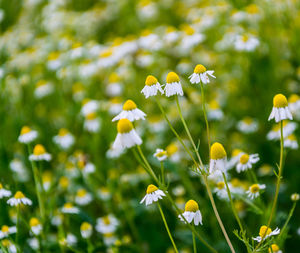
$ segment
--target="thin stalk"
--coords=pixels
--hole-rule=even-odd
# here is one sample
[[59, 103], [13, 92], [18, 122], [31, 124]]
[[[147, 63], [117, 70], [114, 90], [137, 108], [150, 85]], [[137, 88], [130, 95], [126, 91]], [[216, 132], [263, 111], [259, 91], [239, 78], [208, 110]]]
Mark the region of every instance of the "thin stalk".
[[17, 221], [16, 225], [17, 229], [16, 239], [17, 249], [18, 252], [22, 252], [20, 250], [19, 240], [20, 234], [20, 204], [18, 204], [17, 207]]
[[166, 229], [170, 239], [172, 243], [174, 249], [176, 253], [178, 253], [178, 250], [175, 243], [173, 238], [171, 234], [167, 223], [162, 209], [158, 201], [157, 204], [157, 205], [159, 209], [161, 215]]
[[165, 185], [165, 179], [164, 170], [164, 166], [163, 162], [159, 162], [161, 163], [161, 180], [163, 185]]
[[207, 118], [206, 110], [205, 101], [205, 97], [204, 90], [202, 82], [200, 82], [201, 92], [202, 100], [202, 104], [204, 116], [205, 121], [206, 125], [207, 135], [208, 147], [209, 153], [210, 155], [210, 139], [209, 124]]
[[278, 235], [278, 240], [280, 239], [284, 232], [294, 212], [294, 210], [296, 206], [297, 202], [294, 202], [292, 207], [289, 213], [289, 215], [284, 225], [281, 230], [279, 237]]
[[193, 252], [196, 253], [197, 253], [196, 242], [195, 236], [193, 231], [192, 233], [193, 245]]

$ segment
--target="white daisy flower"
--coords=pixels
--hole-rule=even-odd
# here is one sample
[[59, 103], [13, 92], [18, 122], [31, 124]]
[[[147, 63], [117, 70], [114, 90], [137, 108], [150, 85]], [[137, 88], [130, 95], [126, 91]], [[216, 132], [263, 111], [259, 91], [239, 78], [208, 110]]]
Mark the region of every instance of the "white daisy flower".
[[167, 151], [166, 151], [162, 149], [156, 149], [156, 151], [153, 156], [158, 159], [158, 161], [162, 162], [162, 161], [166, 160], [168, 156], [167, 155]]
[[171, 44], [175, 42], [179, 39], [179, 32], [173, 27], [170, 26], [166, 28], [166, 32], [164, 36], [164, 41], [166, 41], [166, 44]]
[[261, 242], [259, 241], [264, 240], [274, 235], [276, 235], [280, 233], [280, 229], [278, 228], [276, 228], [276, 229], [272, 231], [270, 227], [269, 229], [268, 227], [264, 225], [262, 226], [261, 227], [259, 232], [259, 236], [258, 236], [252, 239], [258, 242]]
[[7, 238], [9, 235], [17, 232], [17, 230], [16, 226], [8, 227], [10, 226], [4, 225], [1, 228], [0, 235], [0, 239]]
[[68, 233], [66, 239], [66, 244], [72, 246], [76, 245], [77, 241], [78, 241], [76, 236], [70, 233]]
[[239, 173], [246, 170], [251, 169], [253, 164], [257, 163], [260, 159], [258, 154], [251, 154], [249, 155], [245, 153], [240, 156], [239, 162], [236, 167], [237, 172]]
[[250, 52], [255, 50], [256, 48], [260, 43], [260, 41], [255, 37], [251, 35], [237, 35], [234, 44], [234, 46], [237, 51], [245, 51]]
[[227, 155], [225, 150], [222, 144], [216, 142], [211, 146], [210, 155], [210, 160], [209, 173], [211, 173], [215, 171], [215, 170], [219, 170], [223, 172], [227, 171], [226, 170], [226, 167]]
[[87, 114], [85, 117], [84, 125], [84, 129], [88, 131], [89, 132], [94, 133], [99, 131], [101, 124], [100, 125], [100, 120], [95, 112], [94, 112]]
[[208, 104], [208, 109], [207, 116], [209, 120], [221, 120], [224, 116], [224, 114], [217, 100], [213, 99], [215, 100], [211, 100]]
[[85, 205], [89, 204], [92, 200], [93, 199], [91, 194], [89, 193], [84, 189], [79, 189], [76, 194], [75, 201], [76, 204], [84, 206]]
[[118, 133], [115, 140], [113, 144], [113, 149], [121, 149], [130, 148], [136, 145], [140, 145], [142, 144], [142, 140], [138, 135], [134, 129], [132, 123], [127, 119], [120, 119], [118, 122], [117, 127]]
[[146, 194], [144, 197], [140, 202], [141, 205], [144, 201], [146, 206], [147, 206], [153, 203], [153, 202], [157, 202], [158, 200], [164, 198], [162, 197], [166, 196], [164, 192], [156, 187], [155, 185], [151, 184], [147, 187]]
[[203, 40], [204, 42], [205, 37], [204, 35], [200, 33], [195, 31], [191, 26], [187, 25], [186, 24], [183, 28], [183, 37], [180, 44], [180, 48], [179, 48], [182, 53], [186, 53], [194, 47], [201, 43]]
[[238, 149], [234, 149], [232, 152], [231, 157], [227, 163], [226, 164], [226, 170], [232, 169], [234, 167], [239, 163], [241, 155], [244, 153], [242, 150]]
[[269, 247], [268, 252], [271, 253], [282, 253], [282, 252], [277, 244], [273, 244]]
[[255, 132], [258, 130], [258, 122], [255, 120], [249, 117], [245, 117], [244, 119], [238, 122], [237, 126], [238, 130], [242, 132], [247, 134]]
[[112, 195], [107, 187], [103, 186], [104, 187], [100, 187], [97, 192], [98, 197], [102, 200], [105, 201], [106, 201], [110, 199]]
[[119, 224], [119, 222], [116, 217], [111, 214], [108, 215], [97, 219], [96, 229], [99, 233], [103, 234], [114, 233], [116, 230]]
[[219, 198], [223, 200], [227, 200], [229, 199], [228, 196], [227, 189], [226, 189], [224, 181], [219, 181], [219, 183], [218, 181], [214, 190], [214, 194], [215, 192], [218, 197]]
[[66, 203], [65, 203], [63, 207], [61, 209], [62, 213], [69, 214], [77, 214], [79, 213], [79, 209], [77, 207], [73, 206], [73, 204], [69, 202], [68, 202]]
[[133, 100], [128, 100], [124, 103], [122, 112], [117, 115], [117, 116], [113, 118], [112, 122], [122, 119], [127, 119], [131, 121], [140, 120], [140, 119], [145, 120], [145, 118], [146, 114], [139, 109], [137, 107]]
[[51, 189], [52, 181], [52, 175], [50, 171], [45, 171], [42, 175], [42, 184], [45, 191], [49, 191], [50, 187]]
[[299, 146], [298, 145], [297, 139], [295, 135], [291, 134], [293, 135], [288, 136], [285, 140], [284, 138], [284, 147], [290, 148], [293, 149], [298, 149]]
[[33, 238], [31, 238], [27, 239], [27, 242], [32, 249], [36, 251], [38, 251], [40, 247], [39, 242], [39, 240], [35, 237]]
[[57, 136], [54, 136], [53, 141], [63, 149], [67, 149], [71, 147], [74, 143], [74, 138], [72, 134], [70, 134], [68, 130], [64, 128], [61, 128]]
[[[283, 138], [285, 138], [292, 134], [296, 129], [297, 127], [297, 123], [293, 122], [290, 122], [286, 120], [285, 120], [282, 122], [283, 126]], [[280, 140], [281, 136], [281, 123], [278, 123], [272, 127], [271, 131], [268, 132], [267, 137], [268, 140]]]
[[250, 199], [253, 199], [258, 197], [259, 195], [259, 191], [265, 189], [266, 187], [266, 185], [264, 184], [254, 184], [250, 186], [248, 191], [246, 191], [246, 193]]
[[90, 162], [86, 162], [84, 159], [80, 159], [78, 162], [78, 166], [80, 170], [81, 170], [84, 175], [88, 175], [94, 173], [96, 169], [95, 165], [94, 164]]
[[42, 226], [40, 222], [37, 218], [33, 217], [34, 218], [31, 218], [29, 222], [30, 228], [32, 232], [35, 236], [37, 236], [41, 233], [42, 229]]
[[192, 84], [197, 84], [201, 82], [204, 84], [206, 84], [210, 82], [209, 77], [210, 76], [214, 78], [217, 78], [213, 75], [214, 71], [210, 70], [206, 70], [206, 69], [202, 64], [198, 64], [194, 69], [194, 73], [193, 74], [189, 76], [189, 79]]
[[54, 91], [54, 89], [53, 85], [45, 80], [39, 80], [41, 81], [37, 82], [36, 87], [34, 93], [35, 97], [40, 98], [42, 98], [50, 94]]
[[294, 113], [299, 112], [300, 106], [300, 97], [296, 94], [292, 94], [288, 99], [288, 105], [291, 112]]
[[173, 96], [174, 95], [178, 95], [183, 96], [183, 92], [180, 80], [178, 75], [174, 72], [169, 72], [166, 79], [165, 89], [165, 93], [167, 97]]
[[29, 157], [29, 160], [36, 161], [50, 161], [52, 158], [51, 154], [47, 153], [43, 145], [39, 144], [35, 145], [35, 146], [33, 150], [33, 155], [32, 153]]
[[288, 119], [292, 120], [293, 118], [291, 113], [289, 109], [287, 100], [285, 96], [281, 94], [278, 94], [274, 96], [273, 101], [273, 106], [272, 111], [268, 119], [269, 121], [274, 118], [275, 118], [275, 121], [278, 122], [283, 120]]
[[5, 239], [1, 241], [2, 246], [7, 249], [9, 253], [17, 253], [17, 249], [15, 245], [8, 239]]
[[51, 52], [48, 57], [47, 67], [51, 70], [54, 71], [60, 68], [62, 64], [61, 60], [59, 59], [60, 57], [60, 53], [58, 52]]
[[99, 105], [98, 101], [89, 99], [84, 99], [82, 103], [83, 103], [83, 105], [81, 109], [81, 111], [82, 115], [86, 116], [87, 115], [94, 112], [98, 109]]
[[83, 222], [80, 227], [80, 232], [82, 237], [86, 239], [91, 237], [93, 230], [93, 228], [91, 224], [87, 222]]
[[32, 205], [32, 201], [30, 199], [26, 198], [24, 194], [20, 191], [17, 191], [14, 196], [15, 197], [10, 198], [7, 202], [7, 204], [11, 205], [12, 206], [17, 206], [21, 204], [26, 205]]
[[152, 75], [148, 75], [146, 79], [144, 88], [142, 89], [141, 93], [143, 93], [146, 99], [151, 96], [156, 96], [158, 91], [160, 91], [161, 94], [165, 94], [164, 93], [163, 89], [162, 89], [160, 84], [156, 78]]
[[28, 126], [23, 126], [21, 130], [21, 132], [18, 138], [18, 140], [19, 142], [27, 144], [30, 143], [35, 140], [38, 136], [38, 132], [29, 128]]
[[[202, 226], [202, 216], [198, 206], [197, 202], [193, 200], [189, 200], [185, 205], [185, 212], [182, 214], [188, 223], [192, 223], [194, 220], [194, 225], [198, 226], [200, 223]], [[179, 215], [180, 220], [185, 222], [183, 218]]]
[[103, 240], [105, 245], [109, 247], [110, 246], [114, 245], [116, 243], [117, 239], [117, 238], [114, 233], [106, 233], [104, 234], [103, 235]]
[[11, 195], [11, 191], [4, 189], [2, 184], [0, 182], [0, 199], [1, 199], [5, 197], [10, 197]]

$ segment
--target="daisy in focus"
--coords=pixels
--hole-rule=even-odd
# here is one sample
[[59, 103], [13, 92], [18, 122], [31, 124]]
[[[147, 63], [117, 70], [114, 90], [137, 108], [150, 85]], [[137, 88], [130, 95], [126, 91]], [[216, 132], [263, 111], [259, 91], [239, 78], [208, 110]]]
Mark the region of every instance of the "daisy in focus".
[[121, 119], [118, 121], [117, 128], [118, 133], [115, 140], [113, 144], [113, 149], [121, 149], [130, 148], [136, 145], [140, 145], [142, 144], [142, 140], [138, 135], [133, 127], [132, 123], [127, 119]]
[[210, 155], [210, 160], [209, 173], [213, 173], [214, 171], [219, 170], [223, 172], [225, 172], [226, 168], [227, 155], [225, 150], [222, 144], [216, 142], [211, 146]]
[[250, 199], [253, 199], [258, 197], [260, 193], [258, 192], [261, 190], [265, 189], [266, 187], [266, 185], [264, 184], [254, 184], [250, 186], [248, 191], [246, 191], [246, 193]]
[[61, 128], [59, 131], [58, 135], [53, 137], [54, 142], [58, 145], [63, 149], [67, 149], [71, 147], [74, 143], [74, 138], [72, 134], [70, 134], [68, 130], [64, 128]]
[[185, 212], [181, 215], [177, 216], [181, 219], [180, 220], [185, 222], [186, 221], [182, 218], [184, 217], [188, 223], [192, 223], [194, 220], [194, 225], [198, 226], [200, 223], [202, 226], [202, 216], [198, 206], [197, 202], [193, 200], [189, 200], [185, 205]]
[[8, 237], [9, 237], [10, 234], [13, 234], [17, 232], [17, 230], [16, 226], [14, 226], [10, 227], [6, 225], [4, 225], [1, 227], [0, 234], [0, 239], [2, 239]]
[[240, 156], [239, 162], [236, 167], [237, 172], [239, 173], [243, 171], [245, 171], [252, 168], [252, 165], [258, 162], [260, 159], [258, 154], [251, 154], [249, 155], [245, 153]]
[[158, 91], [160, 91], [161, 94], [165, 94], [164, 93], [163, 89], [162, 89], [160, 84], [157, 79], [153, 76], [152, 75], [148, 75], [146, 79], [144, 88], [142, 89], [141, 93], [143, 93], [146, 99], [151, 96], [156, 96]]
[[162, 161], [166, 160], [168, 156], [167, 155], [167, 151], [162, 149], [156, 149], [156, 151], [153, 155], [154, 157], [158, 159], [158, 161], [162, 162]]
[[183, 92], [180, 80], [178, 75], [174, 72], [169, 72], [166, 78], [165, 91], [166, 96], [169, 97], [174, 95], [178, 95], [183, 96]]
[[20, 191], [17, 191], [14, 196], [15, 197], [10, 198], [7, 202], [10, 206], [17, 206], [21, 204], [26, 205], [32, 205], [32, 201], [30, 199], [26, 198], [24, 194]]
[[156, 187], [155, 185], [151, 184], [147, 187], [146, 194], [144, 197], [140, 202], [141, 205], [144, 201], [146, 206], [147, 206], [153, 203], [153, 202], [157, 202], [158, 200], [164, 198], [162, 197], [166, 196], [164, 192]]
[[213, 75], [214, 71], [212, 70], [206, 70], [206, 69], [202, 64], [198, 64], [194, 69], [194, 73], [193, 74], [189, 76], [189, 79], [192, 84], [197, 84], [201, 82], [204, 84], [206, 84], [210, 82], [209, 76], [215, 78], [217, 78]]
[[20, 134], [18, 138], [18, 141], [25, 144], [31, 143], [33, 141], [38, 137], [38, 132], [34, 130], [33, 131], [30, 127], [26, 126], [23, 126], [21, 130]]
[[287, 100], [285, 96], [281, 94], [278, 94], [274, 96], [273, 101], [273, 107], [270, 115], [268, 119], [269, 121], [273, 119], [274, 118], [277, 124], [280, 121], [287, 119], [288, 119], [292, 120], [293, 118], [289, 108]]
[[80, 227], [80, 232], [82, 237], [86, 239], [91, 237], [93, 230], [93, 228], [91, 224], [87, 222], [83, 222]]
[[0, 182], [0, 199], [1, 199], [5, 197], [10, 197], [11, 195], [11, 191], [4, 189], [2, 184]]
[[35, 146], [33, 150], [33, 155], [32, 153], [29, 157], [29, 160], [34, 161], [50, 161], [52, 157], [51, 154], [47, 153], [43, 145], [39, 144], [35, 145]]
[[112, 122], [122, 119], [127, 119], [131, 121], [140, 120], [140, 119], [145, 120], [145, 118], [146, 114], [144, 112], [137, 108], [137, 106], [134, 101], [130, 100], [128, 100], [124, 103], [122, 112], [117, 115], [117, 116], [113, 118]]
[[280, 233], [280, 229], [278, 228], [276, 228], [276, 229], [272, 231], [270, 227], [269, 229], [268, 227], [264, 225], [262, 226], [261, 227], [259, 232], [259, 236], [258, 236], [252, 239], [254, 240], [258, 242], [259, 242], [268, 238], [274, 235], [278, 235]]

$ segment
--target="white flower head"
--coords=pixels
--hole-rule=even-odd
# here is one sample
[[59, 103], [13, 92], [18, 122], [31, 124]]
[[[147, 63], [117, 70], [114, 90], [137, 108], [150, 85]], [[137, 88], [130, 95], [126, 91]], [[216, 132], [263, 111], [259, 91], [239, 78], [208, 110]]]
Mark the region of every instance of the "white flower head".
[[254, 240], [258, 242], [259, 242], [268, 238], [274, 235], [276, 235], [280, 233], [280, 229], [278, 228], [276, 228], [276, 229], [272, 231], [271, 228], [268, 227], [264, 225], [262, 226], [261, 227], [259, 232], [259, 236], [258, 236], [252, 239]]
[[29, 156], [29, 160], [38, 161], [50, 161], [52, 158], [51, 154], [47, 153], [43, 145], [39, 144], [35, 145], [33, 152], [34, 153]]
[[0, 199], [1, 199], [5, 197], [10, 197], [11, 195], [11, 191], [4, 189], [2, 184], [0, 182]]
[[15, 197], [10, 198], [7, 202], [7, 204], [11, 205], [12, 206], [17, 206], [21, 204], [26, 205], [32, 205], [32, 201], [30, 199], [26, 198], [24, 194], [20, 191], [17, 191], [14, 196]]
[[80, 227], [81, 236], [86, 239], [91, 237], [93, 230], [93, 228], [91, 224], [87, 222], [83, 222]]
[[282, 253], [282, 252], [277, 244], [273, 244], [269, 247], [268, 252], [269, 253]]
[[278, 94], [274, 96], [273, 101], [273, 107], [270, 115], [268, 119], [269, 121], [274, 118], [276, 122], [282, 121], [283, 120], [288, 119], [292, 120], [293, 118], [289, 108], [287, 100], [285, 96], [281, 94]]
[[198, 226], [200, 223], [202, 226], [202, 216], [198, 206], [197, 202], [193, 200], [189, 200], [185, 205], [185, 212], [181, 215], [177, 216], [181, 219], [180, 220], [185, 222], [185, 221], [182, 216], [184, 216], [184, 217], [188, 223], [192, 223], [194, 220], [194, 225]]
[[288, 102], [290, 110], [292, 113], [296, 113], [298, 111], [299, 113], [300, 105], [300, 98], [297, 94], [293, 94], [288, 98]]
[[33, 217], [34, 218], [31, 218], [29, 222], [30, 228], [33, 234], [36, 236], [40, 234], [43, 228], [40, 222], [37, 218]]
[[0, 239], [2, 239], [8, 237], [9, 235], [17, 232], [17, 230], [16, 226], [8, 227], [10, 226], [4, 225], [1, 227], [0, 234]]
[[[283, 138], [285, 138], [291, 135], [295, 131], [297, 127], [297, 123], [285, 120], [282, 122], [283, 126]], [[277, 123], [272, 127], [271, 131], [268, 132], [267, 137], [268, 140], [280, 140], [281, 134], [281, 123]]]
[[83, 105], [81, 109], [81, 111], [82, 115], [86, 116], [87, 115], [90, 113], [94, 112], [98, 109], [99, 105], [98, 101], [89, 99], [84, 99], [82, 103], [83, 103]]
[[131, 121], [140, 120], [140, 119], [145, 120], [145, 118], [146, 114], [144, 112], [137, 108], [137, 106], [134, 101], [130, 100], [128, 100], [124, 103], [122, 112], [117, 115], [117, 116], [113, 118], [112, 122], [122, 119], [127, 119]]
[[21, 132], [18, 138], [18, 140], [19, 142], [27, 144], [30, 143], [36, 139], [38, 135], [38, 132], [34, 130], [33, 130], [27, 126], [23, 126], [21, 130]]
[[88, 132], [95, 133], [99, 131], [101, 125], [100, 120], [95, 112], [92, 112], [88, 114], [85, 116], [84, 126], [84, 129], [88, 131]]
[[162, 161], [166, 160], [168, 156], [167, 155], [167, 151], [162, 149], [156, 149], [156, 151], [153, 156], [158, 159], [158, 161], [162, 162]]
[[68, 202], [66, 203], [65, 203], [63, 207], [61, 209], [62, 213], [69, 214], [77, 214], [79, 213], [79, 209], [72, 204], [73, 203]]
[[237, 126], [238, 130], [242, 132], [247, 134], [252, 133], [258, 130], [258, 122], [255, 120], [249, 117], [245, 117], [244, 119], [238, 122]]
[[265, 189], [266, 187], [266, 185], [264, 184], [254, 184], [250, 186], [248, 191], [246, 193], [250, 199], [253, 199], [258, 197], [259, 195], [259, 191]]
[[93, 199], [91, 194], [86, 191], [85, 189], [79, 189], [77, 192], [75, 199], [75, 203], [79, 205], [83, 205], [82, 206], [89, 204], [92, 200]]
[[162, 197], [166, 196], [164, 192], [156, 187], [155, 185], [151, 184], [147, 187], [146, 194], [144, 197], [140, 202], [141, 205], [144, 201], [146, 206], [147, 206], [153, 203], [153, 202], [157, 202], [158, 200], [164, 198]]
[[237, 51], [245, 51], [249, 52], [254, 51], [259, 44], [260, 44], [259, 40], [255, 37], [251, 35], [237, 35], [234, 44], [234, 46]]
[[227, 171], [226, 170], [226, 167], [227, 155], [225, 150], [222, 144], [216, 142], [211, 146], [210, 155], [210, 160], [209, 173], [211, 173], [215, 171], [215, 170], [219, 170], [223, 172]]
[[289, 136], [284, 140], [284, 147], [290, 148], [293, 149], [298, 149], [299, 146], [297, 140], [296, 136], [293, 134]]
[[99, 233], [103, 234], [114, 233], [116, 230], [119, 224], [119, 222], [115, 216], [111, 214], [108, 215], [97, 219], [96, 229]]
[[216, 188], [215, 186], [214, 192], [218, 197], [219, 198], [223, 200], [229, 200], [228, 195], [227, 189], [226, 189], [224, 181], [220, 181], [216, 183]]
[[67, 149], [71, 147], [74, 143], [74, 138], [72, 134], [70, 134], [68, 130], [64, 128], [61, 128], [59, 131], [58, 135], [53, 137], [54, 142], [58, 145], [63, 149]]
[[174, 72], [169, 72], [166, 79], [165, 89], [165, 93], [167, 97], [173, 96], [174, 95], [178, 95], [183, 96], [183, 92], [180, 80], [178, 75]]
[[251, 154], [249, 155], [245, 153], [241, 155], [238, 163], [236, 167], [237, 172], [240, 173], [241, 171], [245, 171], [252, 168], [252, 165], [258, 162], [260, 159], [258, 154]]
[[158, 91], [160, 91], [161, 94], [165, 94], [164, 93], [163, 89], [162, 89], [160, 84], [156, 78], [152, 75], [148, 75], [146, 79], [144, 88], [142, 89], [141, 93], [143, 93], [146, 99], [151, 96], [156, 96]]
[[217, 78], [213, 75], [214, 71], [210, 70], [206, 70], [206, 69], [202, 64], [198, 64], [194, 69], [194, 73], [188, 77], [190, 78], [189, 79], [192, 84], [197, 84], [201, 82], [204, 84], [208, 84], [210, 81], [209, 76], [215, 78]]

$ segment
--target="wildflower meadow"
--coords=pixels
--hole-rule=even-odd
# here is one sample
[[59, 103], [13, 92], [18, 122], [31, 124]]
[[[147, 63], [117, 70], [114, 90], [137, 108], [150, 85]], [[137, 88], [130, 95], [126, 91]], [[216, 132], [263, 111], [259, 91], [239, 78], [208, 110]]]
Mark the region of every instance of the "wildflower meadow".
[[299, 127], [300, 111], [300, 1], [295, 0], [82, 0], [0, 0], [0, 253], [55, 252], [122, 253], [295, 253], [300, 251], [299, 185], [300, 179]]

